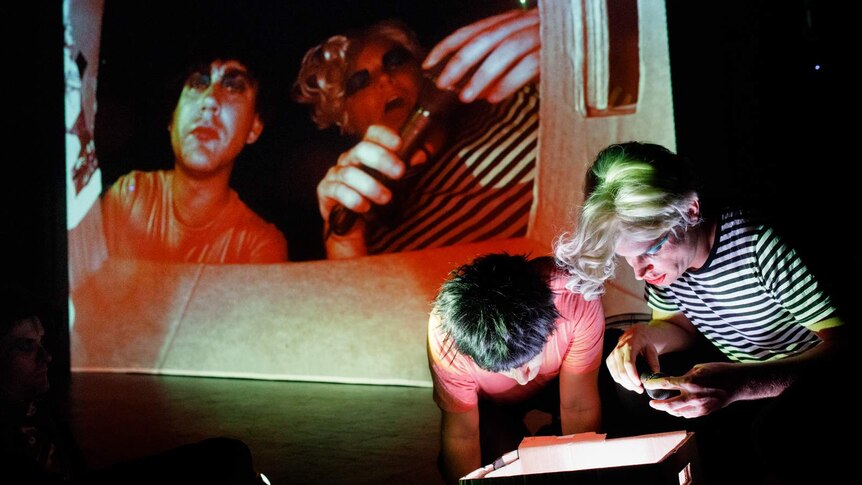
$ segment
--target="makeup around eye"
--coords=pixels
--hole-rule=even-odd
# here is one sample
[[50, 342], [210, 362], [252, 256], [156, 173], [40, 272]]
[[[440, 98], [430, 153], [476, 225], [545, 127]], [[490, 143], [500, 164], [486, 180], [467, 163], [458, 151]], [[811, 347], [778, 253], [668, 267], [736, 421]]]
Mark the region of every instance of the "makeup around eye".
[[[218, 83], [226, 90], [231, 93], [238, 94], [244, 93], [249, 87], [253, 85], [253, 81], [246, 72], [238, 69], [230, 69], [220, 76]], [[196, 91], [204, 91], [212, 85], [213, 81], [213, 77], [211, 73], [203, 72], [194, 72], [188, 78], [185, 84], [187, 87]]]
[[[382, 70], [388, 74], [391, 74], [407, 66], [410, 62], [414, 61], [412, 54], [404, 47], [399, 46], [391, 49], [384, 53], [381, 59]], [[371, 72], [367, 69], [360, 69], [350, 75], [345, 82], [345, 96], [350, 97], [371, 84], [372, 79]]]
[[666, 242], [667, 242], [669, 238], [671, 233], [667, 232], [658, 242], [649, 248], [643, 254], [647, 256], [652, 256], [658, 253]]
[[230, 92], [241, 94], [247, 90], [251, 83], [251, 81], [244, 71], [232, 70], [227, 72], [222, 76], [221, 85]]
[[365, 69], [352, 73], [345, 83], [345, 95], [349, 97], [370, 84], [370, 74], [368, 70]]
[[190, 75], [186, 81], [185, 85], [191, 89], [200, 90], [204, 90], [210, 85], [211, 81], [210, 75], [207, 73], [199, 72], [195, 72]]
[[385, 71], [390, 72], [395, 70], [413, 60], [413, 57], [408, 50], [402, 47], [395, 47], [384, 54], [382, 60], [382, 64]]

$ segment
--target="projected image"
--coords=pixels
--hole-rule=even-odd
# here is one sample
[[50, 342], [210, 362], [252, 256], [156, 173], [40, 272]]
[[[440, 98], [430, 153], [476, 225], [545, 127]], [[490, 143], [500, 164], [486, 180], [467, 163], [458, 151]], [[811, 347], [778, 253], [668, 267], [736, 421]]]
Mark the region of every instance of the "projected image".
[[[96, 193], [88, 213], [91, 223], [70, 233], [69, 259], [73, 315], [72, 358], [75, 370], [189, 368], [189, 363], [172, 361], [172, 350], [186, 337], [210, 355], [209, 346], [246, 337], [215, 337], [221, 330], [247, 332], [250, 325], [270, 338], [279, 357], [223, 349], [193, 364], [205, 369], [258, 368], [261, 362], [291, 359], [284, 369], [267, 370], [273, 375], [344, 373], [343, 365], [331, 370], [307, 369], [306, 342], [284, 322], [312, 322], [325, 314], [327, 295], [340, 291], [324, 279], [345, 270], [325, 266], [327, 257], [389, 253], [525, 235], [534, 189], [538, 135], [538, 16], [503, 1], [363, 1], [329, 0], [300, 2], [211, 0], [139, 4], [114, 0], [74, 0], [72, 16], [90, 22], [85, 30], [100, 40], [87, 64], [93, 80], [98, 66], [98, 87], [85, 107], [96, 115], [90, 145], [98, 156]], [[360, 141], [370, 125], [381, 125], [398, 134], [428, 86], [420, 65], [430, 48], [465, 24], [513, 11], [532, 42], [529, 70], [508, 93], [493, 86], [438, 118], [409, 157], [377, 140]], [[360, 166], [392, 172], [375, 161], [356, 156], [358, 144], [372, 144], [412, 166], [402, 177], [412, 184], [393, 194], [391, 205], [365, 193], [357, 198], [372, 215], [359, 217], [351, 234], [335, 234], [326, 226], [333, 207], [366, 212], [346, 195], [357, 188], [356, 175], [364, 175], [374, 190], [390, 191], [388, 179], [367, 175]], [[421, 364], [405, 376], [396, 360], [382, 362], [402, 383], [427, 380], [421, 338], [408, 354]], [[193, 301], [210, 298], [231, 308], [197, 320]], [[362, 273], [359, 277], [338, 279], [338, 286], [376, 287], [376, 274]], [[326, 236], [357, 244], [347, 252], [327, 254]], [[322, 44], [328, 46], [346, 40], [319, 63]], [[404, 210], [384, 219], [382, 207], [396, 206]], [[191, 318], [204, 334], [185, 335]], [[377, 313], [349, 308], [350, 313], [367, 314], [370, 327]], [[425, 311], [426, 299], [417, 289], [419, 315]], [[294, 270], [292, 262], [323, 263]], [[329, 113], [326, 123], [319, 115], [322, 109]]]
[[[519, 80], [527, 86], [502, 87], [502, 82], [483, 89], [471, 82], [460, 94], [435, 88], [432, 80], [424, 83], [420, 65], [424, 50], [409, 27], [399, 23], [382, 23], [346, 36], [335, 36], [306, 52], [299, 76], [297, 100], [312, 107], [312, 118], [322, 129], [335, 125], [348, 139], [363, 141], [338, 156], [338, 164], [329, 169], [318, 187], [319, 210], [327, 223], [324, 231], [328, 258], [339, 258], [422, 249], [488, 240], [525, 236], [532, 199], [538, 144], [538, 94], [531, 82], [538, 79], [539, 12], [533, 10], [526, 16], [517, 11], [508, 14], [526, 36], [535, 39], [535, 51], [523, 59], [531, 66]], [[381, 125], [402, 134], [402, 145], [398, 148], [376, 130]], [[447, 73], [439, 73], [438, 81], [452, 76]], [[500, 103], [486, 103], [484, 97]], [[434, 51], [433, 60], [442, 57]]]
[[[601, 10], [587, 19], [579, 2], [520, 9], [509, 0], [357, 1], [352, 0], [128, 2], [105, 0], [91, 17], [99, 20], [98, 65], [93, 138], [101, 179], [100, 196], [87, 215], [92, 222], [70, 232], [70, 289], [75, 321], [70, 335], [73, 371], [130, 371], [256, 378], [431, 386], [425, 346], [430, 301], [450, 270], [484, 252], [546, 254], [575, 203], [588, 156], [619, 137], [660, 139], [672, 143], [673, 130], [663, 22], [638, 21], [636, 25], [656, 25], [655, 41], [632, 51], [637, 99], [626, 100], [626, 113], [589, 118], [586, 101], [586, 70], [608, 65], [607, 41], [588, 50], [583, 30], [611, 24]], [[461, 28], [485, 20], [505, 27], [495, 43], [515, 38], [520, 49], [505, 62], [481, 52], [474, 57], [502, 67], [500, 77], [464, 85], [446, 69], [451, 47], [431, 49]], [[589, 51], [591, 62], [545, 64], [539, 76], [542, 38], [551, 30], [550, 45], [565, 48], [561, 60]], [[637, 301], [618, 313], [640, 313], [642, 291], [619, 292]], [[539, 105], [540, 82], [543, 96], [572, 102]], [[645, 72], [657, 73], [653, 85], [641, 82]], [[645, 13], [661, 20], [664, 11], [656, 6]], [[548, 120], [539, 138], [539, 109]], [[463, 87], [459, 95], [445, 92], [446, 85]], [[584, 22], [562, 22], [571, 16], [584, 16]], [[538, 167], [540, 145], [548, 154]], [[428, 124], [415, 116], [428, 111]], [[628, 20], [645, 17], [640, 8]], [[444, 89], [430, 88], [434, 77]], [[610, 94], [615, 82], [602, 82]]]
[[[375, 160], [357, 160], [352, 151], [370, 125], [385, 125], [397, 132], [417, 104], [423, 80], [420, 64], [431, 46], [454, 30], [477, 19], [511, 10], [511, 2], [350, 2], [335, 0], [320, 2], [192, 2], [139, 5], [108, 0], [104, 10], [95, 141], [103, 173], [103, 214], [107, 247], [112, 256], [174, 262], [211, 263], [266, 263], [326, 259], [327, 219], [332, 208], [339, 204], [368, 215], [347, 235], [335, 235], [342, 248], [349, 241], [361, 243], [330, 257], [401, 251], [524, 235], [530, 207], [538, 136], [538, 98], [534, 89], [513, 94], [510, 101], [494, 107], [482, 100], [462, 107], [449, 118], [457, 124], [439, 123], [420, 151], [424, 159], [404, 174], [397, 193], [380, 197], [391, 189], [392, 169]], [[347, 39], [320, 64], [315, 56], [302, 57], [312, 48], [345, 33]], [[376, 178], [357, 172], [359, 166], [376, 166], [384, 174]], [[239, 72], [244, 84], [241, 107], [233, 97]], [[398, 28], [362, 31], [386, 18]], [[327, 92], [309, 94], [312, 75]], [[382, 66], [380, 73], [363, 61]], [[485, 155], [493, 144], [496, 156]], [[385, 210], [390, 218], [374, 217]], [[468, 133], [463, 140], [451, 133]], [[538, 35], [537, 14], [533, 24]]]

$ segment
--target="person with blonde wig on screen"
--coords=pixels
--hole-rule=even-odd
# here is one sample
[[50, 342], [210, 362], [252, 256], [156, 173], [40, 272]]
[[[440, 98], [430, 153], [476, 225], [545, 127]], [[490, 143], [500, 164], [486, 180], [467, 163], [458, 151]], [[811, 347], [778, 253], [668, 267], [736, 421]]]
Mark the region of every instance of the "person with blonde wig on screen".
[[[311, 107], [311, 118], [321, 129], [336, 125], [344, 135], [357, 139], [357, 145], [341, 154], [317, 187], [319, 210], [325, 224], [325, 243], [329, 259], [439, 247], [455, 244], [522, 236], [526, 233], [535, 176], [538, 133], [538, 94], [535, 84], [539, 74], [538, 11], [526, 11], [518, 10], [485, 19], [460, 29], [442, 41], [423, 62], [424, 52], [412, 31], [399, 21], [385, 21], [351, 33], [333, 36], [307, 51], [294, 87], [294, 99]], [[453, 89], [454, 108], [438, 114], [412, 154], [398, 154], [404, 140], [400, 131], [415, 110], [427, 83], [426, 76], [434, 79], [440, 89]], [[347, 210], [360, 215], [355, 222], [341, 229], [332, 225], [332, 211]], [[424, 74], [423, 67], [439, 75]]]

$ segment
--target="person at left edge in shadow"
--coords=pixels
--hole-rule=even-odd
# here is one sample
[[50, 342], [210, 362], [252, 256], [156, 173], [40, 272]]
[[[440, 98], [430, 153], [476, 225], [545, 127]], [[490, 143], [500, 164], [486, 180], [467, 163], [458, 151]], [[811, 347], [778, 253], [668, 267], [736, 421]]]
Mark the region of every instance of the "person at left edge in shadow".
[[265, 88], [250, 66], [237, 57], [214, 55], [191, 65], [176, 104], [168, 127], [175, 160], [173, 170], [148, 172], [134, 171], [122, 177], [107, 191], [102, 200], [103, 224], [109, 255], [125, 258], [198, 263], [269, 263], [287, 260], [287, 243], [281, 232], [250, 209], [229, 185], [236, 158], [245, 147], [258, 141], [264, 127], [261, 111], [261, 90]]
[[227, 438], [213, 438], [175, 448], [159, 454], [116, 464], [106, 469], [92, 470], [87, 468], [69, 427], [49, 393], [48, 367], [53, 358], [45, 347], [45, 329], [40, 315], [45, 313], [36, 301], [26, 296], [3, 291], [0, 307], [0, 423], [0, 481], [3, 485], [68, 484], [74, 485], [196, 483], [236, 485], [252, 485], [264, 483], [254, 468], [250, 451], [243, 441]]

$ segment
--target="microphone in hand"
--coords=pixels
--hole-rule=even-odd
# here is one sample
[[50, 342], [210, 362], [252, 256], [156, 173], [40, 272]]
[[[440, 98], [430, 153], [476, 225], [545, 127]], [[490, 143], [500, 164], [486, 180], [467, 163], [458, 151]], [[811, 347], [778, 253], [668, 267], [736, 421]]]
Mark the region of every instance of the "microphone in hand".
[[[407, 164], [416, 151], [420, 149], [432, 127], [448, 114], [458, 101], [457, 92], [453, 90], [441, 90], [436, 87], [435, 81], [440, 72], [440, 68], [426, 73], [416, 108], [400, 130], [402, 144], [396, 155]], [[404, 196], [403, 180], [393, 180], [376, 170], [361, 164], [360, 169], [366, 172], [392, 191], [393, 199], [385, 206], [375, 206], [366, 218], [378, 217], [384, 224], [392, 225], [396, 218], [392, 212], [399, 210], [400, 199]], [[338, 204], [330, 213], [329, 226], [331, 233], [341, 236], [351, 230], [360, 215]]]

